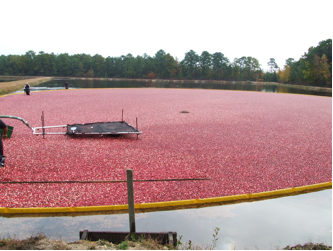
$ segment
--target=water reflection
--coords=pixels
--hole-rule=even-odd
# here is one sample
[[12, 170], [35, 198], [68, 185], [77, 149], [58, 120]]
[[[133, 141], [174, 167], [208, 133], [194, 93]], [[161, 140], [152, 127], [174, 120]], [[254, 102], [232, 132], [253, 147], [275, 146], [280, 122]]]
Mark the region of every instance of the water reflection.
[[[322, 242], [327, 245], [332, 245], [332, 189], [312, 193], [254, 202], [194, 209], [187, 209], [171, 211], [162, 211], [136, 214], [136, 225], [137, 231], [176, 231], [178, 236], [183, 235], [183, 244], [191, 240], [195, 244], [206, 246], [212, 244], [215, 226], [220, 228], [217, 249], [269, 249], [282, 248], [287, 245], [303, 244], [310, 241], [315, 242]], [[86, 229], [93, 231], [129, 231], [128, 214], [114, 214], [112, 215], [103, 215], [68, 217], [15, 218], [0, 218], [0, 225], [1, 237], [16, 235], [17, 238], [24, 238], [42, 231], [51, 238], [61, 238], [68, 241], [77, 241], [79, 237], [79, 231]]]
[[[75, 79], [67, 80], [71, 88], [182, 88], [209, 89], [230, 90], [251, 91], [266, 92], [285, 93], [306, 94], [311, 95], [332, 96], [332, 93], [322, 92], [324, 91], [305, 90], [300, 87], [294, 87], [278, 85], [253, 84], [250, 82], [227, 82], [219, 83], [199, 81], [190, 82], [186, 81], [182, 82], [176, 81], [169, 81], [157, 80], [151, 81], [117, 80], [103, 80], [87, 79], [83, 80]], [[42, 90], [39, 88], [64, 89], [64, 83], [67, 81], [63, 79], [54, 79], [54, 80], [35, 86], [35, 89], [32, 89], [32, 91], [37, 90]]]

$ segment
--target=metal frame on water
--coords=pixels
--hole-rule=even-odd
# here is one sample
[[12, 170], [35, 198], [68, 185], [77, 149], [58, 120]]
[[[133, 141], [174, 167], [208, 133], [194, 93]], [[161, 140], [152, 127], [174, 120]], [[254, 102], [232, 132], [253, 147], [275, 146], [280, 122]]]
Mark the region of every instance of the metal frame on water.
[[[15, 119], [19, 120], [25, 124], [28, 128], [32, 130], [33, 135], [44, 135], [42, 136], [51, 134], [56, 135], [66, 135], [64, 134], [70, 135], [111, 135], [115, 134], [119, 135], [124, 134], [137, 134], [137, 139], [139, 134], [142, 134], [142, 132], [138, 130], [138, 121], [136, 117], [136, 128], [135, 128], [123, 120], [123, 109], [122, 112], [122, 118], [121, 122], [123, 123], [129, 128], [133, 129], [133, 131], [131, 132], [123, 131], [103, 132], [98, 132], [82, 133], [74, 132], [74, 129], [72, 134], [70, 134], [67, 132], [46, 132], [45, 129], [58, 128], [68, 128], [66, 127], [70, 125], [45, 126], [44, 123], [44, 112], [42, 112], [41, 121], [43, 126], [39, 127], [32, 127], [27, 121], [20, 117], [8, 115], [0, 115], [0, 118], [4, 118]], [[41, 128], [42, 132], [38, 132]], [[79, 125], [83, 125], [85, 124], [81, 124]]]

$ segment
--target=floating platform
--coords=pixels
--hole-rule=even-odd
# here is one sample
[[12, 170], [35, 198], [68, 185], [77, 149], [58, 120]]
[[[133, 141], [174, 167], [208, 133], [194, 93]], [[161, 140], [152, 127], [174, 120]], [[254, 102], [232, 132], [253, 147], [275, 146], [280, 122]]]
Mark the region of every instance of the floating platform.
[[115, 121], [113, 122], [99, 122], [95, 123], [77, 124], [67, 125], [67, 130], [66, 134], [69, 135], [81, 135], [96, 134], [100, 135], [109, 134], [139, 134], [143, 133], [126, 122], [124, 121]]
[[[5, 118], [16, 119], [22, 121], [25, 125], [31, 129], [34, 135], [41, 135], [54, 134], [66, 134], [71, 136], [74, 135], [114, 135], [133, 134], [137, 134], [137, 138], [142, 132], [138, 130], [138, 121], [136, 117], [136, 127], [134, 127], [123, 120], [123, 110], [122, 113], [122, 121], [104, 122], [99, 122], [79, 124], [72, 124], [52, 126], [45, 126], [44, 119], [44, 111], [41, 116], [42, 126], [40, 127], [33, 127], [26, 121], [22, 118], [14, 116], [8, 115], [0, 115], [0, 118]], [[60, 131], [46, 132], [46, 129], [53, 129], [56, 128], [66, 128], [66, 131]], [[42, 132], [38, 131], [42, 129]]]

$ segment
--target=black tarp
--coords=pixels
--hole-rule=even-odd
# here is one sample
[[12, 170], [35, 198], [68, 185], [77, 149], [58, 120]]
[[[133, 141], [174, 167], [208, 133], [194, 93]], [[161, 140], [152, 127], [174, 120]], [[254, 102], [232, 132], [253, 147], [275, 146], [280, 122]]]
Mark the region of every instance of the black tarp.
[[99, 122], [95, 123], [77, 124], [67, 125], [67, 133], [68, 135], [81, 134], [127, 134], [132, 133], [136, 134], [140, 134], [142, 133], [126, 122], [124, 121], [117, 121], [115, 122]]

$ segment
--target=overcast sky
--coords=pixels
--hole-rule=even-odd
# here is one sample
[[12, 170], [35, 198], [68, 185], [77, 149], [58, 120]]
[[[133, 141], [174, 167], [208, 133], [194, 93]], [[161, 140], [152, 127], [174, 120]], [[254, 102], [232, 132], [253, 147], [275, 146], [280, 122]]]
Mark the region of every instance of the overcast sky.
[[161, 49], [182, 61], [186, 52], [192, 50], [200, 55], [204, 50], [210, 53], [221, 52], [232, 62], [236, 57], [249, 56], [257, 58], [263, 69], [268, 70], [267, 62], [274, 57], [279, 67], [283, 67], [286, 59], [290, 57], [298, 60], [310, 46], [317, 46], [320, 41], [332, 38], [332, 0], [301, 1], [291, 0], [284, 1], [262, 0], [226, 0], [216, 1], [204, 0], [200, 1], [170, 0], [133, 1], [119, 0], [114, 1], [98, 0], [90, 1], [54, 0], [42, 1], [30, 0], [18, 1], [0, 0], [1, 13], [0, 18], [0, 55], [14, 54], [19, 55], [25, 54], [29, 49], [36, 52], [55, 53], [84, 54], [118, 57], [130, 53], [134, 56], [146, 54], [154, 56], [157, 51]]

